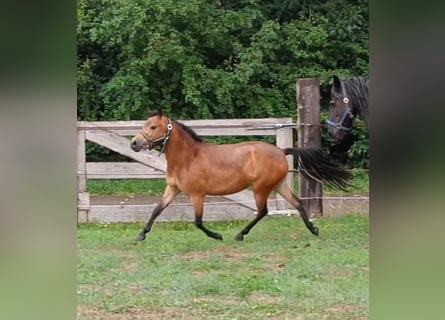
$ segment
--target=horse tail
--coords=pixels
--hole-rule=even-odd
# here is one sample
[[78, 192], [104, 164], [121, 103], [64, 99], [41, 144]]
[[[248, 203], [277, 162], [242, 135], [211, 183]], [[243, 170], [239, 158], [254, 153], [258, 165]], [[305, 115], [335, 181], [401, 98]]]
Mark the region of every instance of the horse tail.
[[345, 191], [351, 185], [347, 182], [353, 177], [351, 173], [347, 171], [339, 164], [330, 159], [328, 155], [319, 148], [287, 148], [283, 150], [285, 154], [294, 156], [294, 161], [295, 169], [299, 171], [304, 177], [310, 180], [318, 182], [324, 182], [331, 186]]

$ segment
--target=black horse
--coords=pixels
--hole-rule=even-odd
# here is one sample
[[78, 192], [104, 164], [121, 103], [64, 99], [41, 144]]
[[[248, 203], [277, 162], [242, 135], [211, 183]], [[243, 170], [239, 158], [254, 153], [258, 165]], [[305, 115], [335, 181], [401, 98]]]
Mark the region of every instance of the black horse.
[[352, 128], [354, 118], [358, 115], [362, 118], [367, 128], [368, 128], [369, 119], [368, 98], [368, 79], [361, 77], [353, 77], [348, 79], [340, 80], [338, 76], [333, 75], [333, 85], [331, 89], [331, 95], [329, 105], [329, 114], [327, 122], [328, 126], [328, 131], [331, 137], [340, 143], [349, 138], [350, 138], [349, 132]]

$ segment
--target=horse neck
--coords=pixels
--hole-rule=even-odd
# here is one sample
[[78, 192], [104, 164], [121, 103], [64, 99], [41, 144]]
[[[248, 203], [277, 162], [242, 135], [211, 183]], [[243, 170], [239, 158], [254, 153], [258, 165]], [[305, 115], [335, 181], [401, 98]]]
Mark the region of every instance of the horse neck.
[[358, 115], [360, 116], [363, 121], [367, 124], [368, 123], [369, 113], [368, 109], [363, 107], [363, 106], [359, 104], [353, 106], [353, 113], [354, 117]]
[[368, 101], [367, 96], [366, 98], [362, 98], [364, 99], [360, 105], [359, 103], [357, 108], [356, 106], [357, 112], [361, 117], [365, 123], [367, 125], [368, 125], [369, 113], [368, 105]]
[[367, 127], [368, 125], [369, 115], [369, 111], [368, 109], [363, 111], [362, 110], [361, 116]]
[[354, 116], [360, 115], [367, 126], [369, 117], [368, 100], [368, 85], [363, 78], [351, 78], [347, 84], [348, 90], [353, 96], [353, 100], [355, 100], [353, 108], [353, 112]]
[[165, 150], [165, 154], [166, 158], [170, 165], [173, 164], [183, 164], [188, 155], [195, 153], [193, 151], [196, 146], [197, 142], [186, 132], [178, 125], [175, 123], [173, 123], [173, 128], [170, 134], [170, 138], [169, 139]]

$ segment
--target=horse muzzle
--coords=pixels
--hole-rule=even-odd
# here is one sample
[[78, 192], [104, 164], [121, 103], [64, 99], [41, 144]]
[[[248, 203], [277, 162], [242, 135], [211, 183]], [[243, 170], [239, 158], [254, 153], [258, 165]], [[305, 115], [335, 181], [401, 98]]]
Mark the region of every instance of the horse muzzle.
[[138, 152], [142, 149], [147, 149], [151, 150], [153, 148], [153, 144], [145, 141], [143, 141], [134, 137], [135, 138], [132, 138], [130, 142], [130, 146], [133, 151]]

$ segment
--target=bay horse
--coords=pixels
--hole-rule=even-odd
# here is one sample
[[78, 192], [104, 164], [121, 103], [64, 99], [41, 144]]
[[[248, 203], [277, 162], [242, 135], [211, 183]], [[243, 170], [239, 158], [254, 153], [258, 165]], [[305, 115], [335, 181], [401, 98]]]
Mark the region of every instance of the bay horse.
[[359, 114], [368, 128], [369, 117], [368, 98], [368, 79], [361, 77], [354, 77], [344, 80], [340, 80], [339, 76], [333, 75], [333, 85], [331, 89], [331, 93], [329, 105], [329, 114], [327, 122], [329, 135], [338, 142], [341, 142], [347, 138], [349, 132], [352, 128], [353, 121]]
[[273, 189], [299, 211], [306, 227], [313, 234], [318, 236], [319, 230], [308, 218], [300, 200], [286, 184], [285, 180], [288, 173], [288, 164], [285, 155], [293, 155], [297, 161], [298, 168], [303, 175], [309, 179], [326, 182], [343, 189], [347, 187], [351, 174], [332, 161], [319, 149], [300, 149], [288, 148], [282, 149], [272, 144], [258, 141], [243, 142], [234, 144], [213, 144], [204, 142], [191, 128], [165, 115], [159, 110], [154, 112], [150, 111], [147, 120], [140, 131], [131, 139], [130, 146], [136, 153], [145, 148], [150, 150], [157, 146], [161, 146], [161, 152], [164, 152], [167, 162], [166, 180], [167, 184], [161, 201], [154, 209], [150, 218], [144, 228], [138, 235], [137, 240], [141, 241], [146, 239], [146, 234], [150, 231], [155, 220], [177, 195], [182, 192], [188, 195], [194, 209], [195, 225], [209, 237], [214, 239], [223, 240], [222, 235], [206, 228], [202, 221], [204, 199], [206, 195], [227, 195], [241, 191], [252, 185], [257, 211], [256, 217], [236, 235], [235, 240], [242, 240], [257, 223], [268, 213], [267, 200]]

